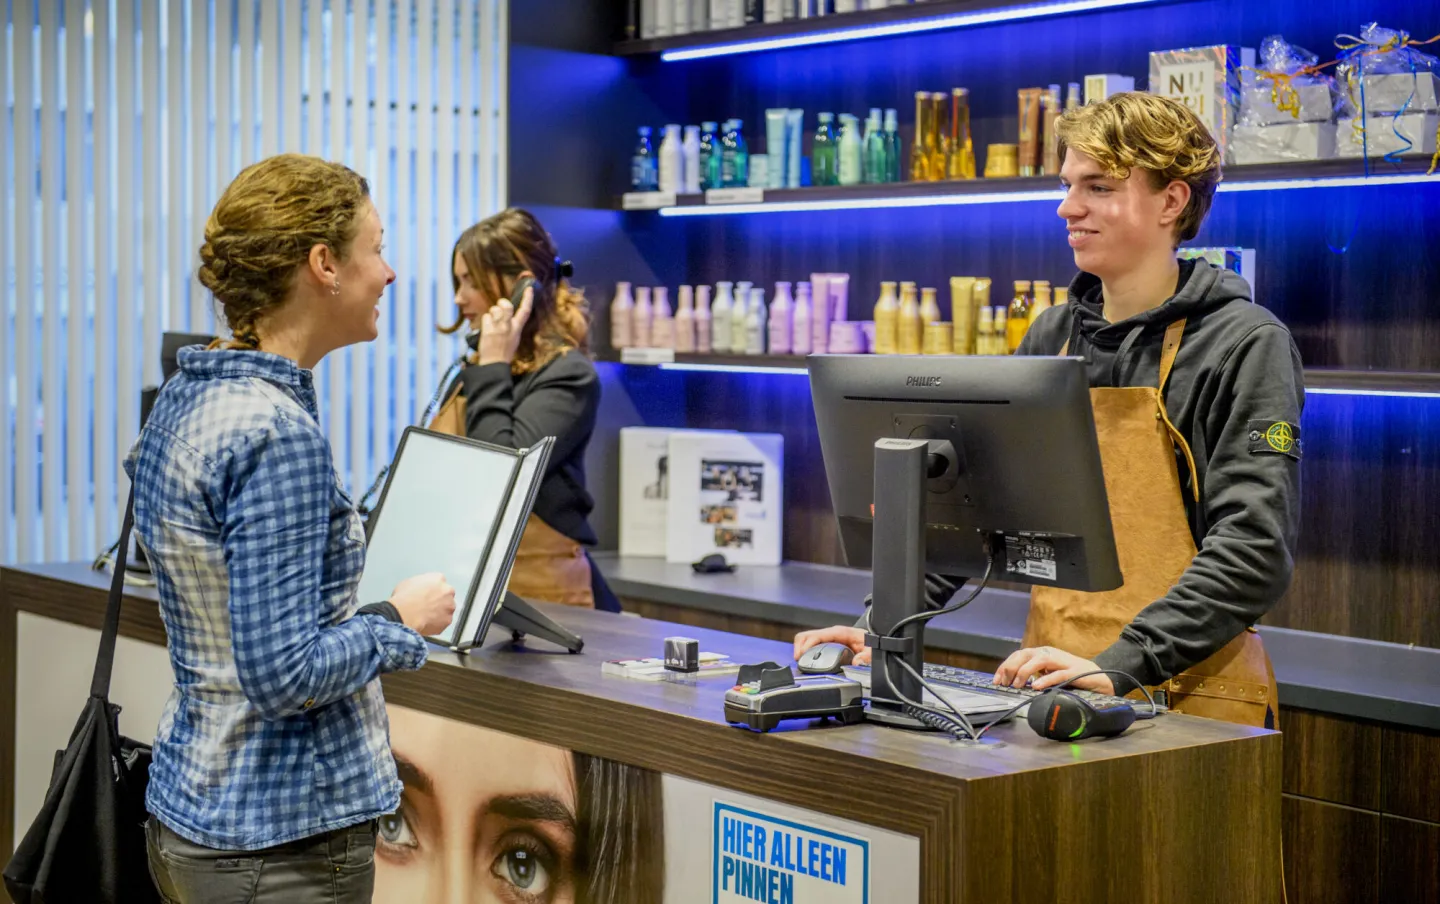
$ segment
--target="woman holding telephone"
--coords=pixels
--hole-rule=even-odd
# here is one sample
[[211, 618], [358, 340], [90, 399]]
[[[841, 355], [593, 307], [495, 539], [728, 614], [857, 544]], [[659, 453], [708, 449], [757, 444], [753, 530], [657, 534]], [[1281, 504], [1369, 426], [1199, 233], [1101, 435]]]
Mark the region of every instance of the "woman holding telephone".
[[512, 207], [465, 230], [454, 245], [451, 263], [458, 317], [455, 323], [441, 331], [452, 334], [468, 324], [471, 330], [466, 340], [472, 351], [455, 382], [446, 390], [445, 401], [430, 428], [502, 446], [524, 449], [551, 435], [556, 441], [515, 561], [509, 587], [522, 598], [619, 611], [619, 605], [584, 550], [598, 541], [587, 519], [594, 503], [585, 486], [584, 454], [595, 424], [600, 396], [600, 381], [587, 353], [589, 322], [584, 295], [566, 282], [574, 270], [559, 258], [552, 238], [530, 212]]

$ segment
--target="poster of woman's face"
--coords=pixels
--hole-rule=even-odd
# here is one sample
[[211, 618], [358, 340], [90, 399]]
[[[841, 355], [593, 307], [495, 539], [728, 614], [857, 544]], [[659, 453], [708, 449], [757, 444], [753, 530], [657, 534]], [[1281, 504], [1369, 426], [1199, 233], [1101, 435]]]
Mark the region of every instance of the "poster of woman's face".
[[663, 809], [659, 774], [643, 769], [587, 756], [466, 723], [390, 705], [391, 743], [404, 790], [399, 811], [380, 820], [376, 851], [375, 904], [659, 904], [663, 894]]

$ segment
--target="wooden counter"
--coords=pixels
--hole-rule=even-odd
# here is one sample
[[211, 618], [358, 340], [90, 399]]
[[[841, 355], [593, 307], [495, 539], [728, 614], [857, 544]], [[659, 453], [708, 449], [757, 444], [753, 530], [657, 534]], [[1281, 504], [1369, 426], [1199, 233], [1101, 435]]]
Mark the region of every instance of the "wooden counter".
[[[734, 678], [644, 682], [601, 675], [602, 660], [658, 654], [664, 637], [682, 633], [740, 661], [790, 661], [788, 644], [637, 618], [562, 607], [544, 607], [552, 616], [586, 637], [582, 656], [493, 642], [467, 657], [437, 650], [422, 671], [385, 677], [388, 701], [523, 737], [874, 826], [919, 839], [921, 900], [931, 904], [979, 901], [1062, 900], [1069, 902], [1272, 902], [1280, 900], [1280, 735], [1176, 714], [1140, 724], [1119, 739], [1063, 745], [1038, 738], [1022, 723], [999, 726], [990, 735], [1004, 743], [980, 750], [958, 746], [942, 737], [865, 725], [842, 727], [801, 722], [764, 736], [724, 724], [721, 697]], [[0, 570], [0, 775], [15, 775], [15, 621], [20, 611], [97, 629], [105, 603], [104, 578], [77, 564]], [[122, 618], [122, 635], [159, 645], [165, 638], [151, 592], [137, 589]], [[0, 851], [8, 852], [14, 799], [8, 780], [0, 789]], [[89, 661], [73, 665], [88, 675]]]

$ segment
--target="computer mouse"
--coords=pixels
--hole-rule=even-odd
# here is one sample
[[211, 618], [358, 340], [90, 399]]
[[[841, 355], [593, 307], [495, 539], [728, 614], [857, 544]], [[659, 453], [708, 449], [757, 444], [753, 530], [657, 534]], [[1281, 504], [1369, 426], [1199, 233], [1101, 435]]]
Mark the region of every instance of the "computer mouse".
[[797, 661], [800, 672], [807, 674], [830, 674], [839, 673], [845, 665], [850, 664], [854, 657], [854, 652], [848, 645], [833, 642], [819, 644], [806, 651]]

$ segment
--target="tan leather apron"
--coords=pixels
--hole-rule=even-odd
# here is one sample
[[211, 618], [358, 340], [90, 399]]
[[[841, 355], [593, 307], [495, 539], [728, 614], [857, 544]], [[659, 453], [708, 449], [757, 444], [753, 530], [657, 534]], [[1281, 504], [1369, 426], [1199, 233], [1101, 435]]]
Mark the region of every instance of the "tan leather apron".
[[[1113, 591], [1090, 593], [1045, 587], [1033, 587], [1024, 646], [1050, 645], [1090, 660], [1110, 646], [1143, 608], [1166, 595], [1191, 563], [1197, 551], [1183, 504], [1175, 457], [1178, 446], [1195, 476], [1194, 458], [1185, 439], [1169, 420], [1162, 393], [1180, 346], [1186, 321], [1180, 320], [1166, 329], [1157, 387], [1094, 388], [1090, 390], [1113, 528], [1124, 585]], [[1268, 708], [1278, 717], [1277, 689], [1271, 665], [1253, 626], [1210, 657], [1160, 685], [1172, 711], [1264, 727]], [[1198, 478], [1191, 482], [1199, 502]]]
[[[590, 564], [582, 545], [559, 532], [532, 513], [527, 522], [510, 576], [508, 589], [524, 599], [595, 608]], [[465, 399], [457, 388], [442, 406], [428, 428], [433, 431], [462, 436], [466, 435], [465, 422]]]

